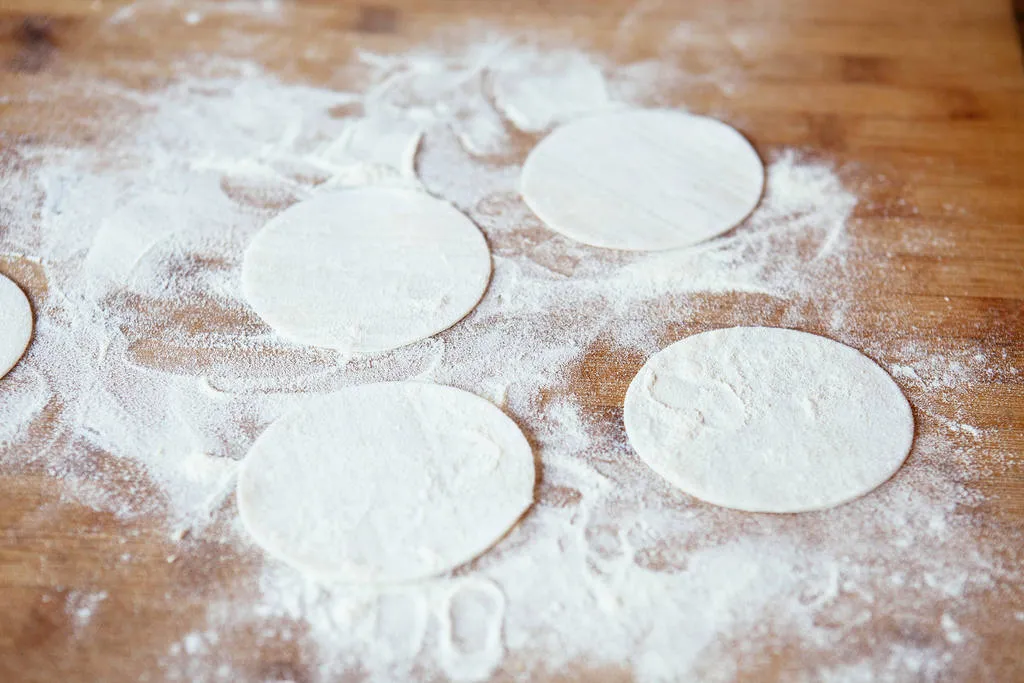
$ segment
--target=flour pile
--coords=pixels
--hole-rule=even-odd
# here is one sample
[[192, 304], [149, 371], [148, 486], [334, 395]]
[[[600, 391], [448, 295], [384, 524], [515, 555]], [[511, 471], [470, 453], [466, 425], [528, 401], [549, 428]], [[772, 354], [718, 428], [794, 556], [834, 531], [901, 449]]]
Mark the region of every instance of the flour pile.
[[[250, 680], [258, 675], [226, 644], [246, 633], [261, 641], [297, 641], [311, 680], [334, 680], [345, 672], [384, 682], [410, 676], [479, 680], [500, 670], [512, 676], [625, 670], [640, 680], [731, 680], [739, 668], [767, 667], [774, 648], [797, 647], [820, 680], [951, 677], [970, 662], [981, 594], [998, 593], [1010, 609], [1024, 610], [1024, 597], [999, 593], [1020, 571], [981, 534], [967, 508], [978, 500], [959, 483], [990, 438], [949, 407], [967, 396], [973, 379], [1016, 370], [972, 348], [957, 353], [869, 338], [855, 325], [858, 294], [869, 289], [874, 267], [860, 261], [851, 216], [857, 202], [833, 168], [790, 150], [767, 151], [767, 195], [749, 221], [720, 238], [677, 253], [624, 254], [585, 247], [549, 232], [530, 214], [515, 193], [520, 164], [540, 132], [583, 113], [657, 102], [652, 70], [606, 63], [574, 47], [551, 50], [492, 37], [391, 56], [365, 53], [336, 80], [361, 85], [349, 91], [284, 83], [250, 62], [204, 58], [183, 66], [180, 80], [148, 92], [109, 82], [90, 84], [93, 94], [121, 112], [91, 146], [67, 147], [63, 140], [9, 141], [0, 157], [0, 267], [32, 291], [38, 321], [35, 341], [0, 393], [0, 462], [7, 473], [41, 469], [58, 479], [67, 499], [130, 518], [158, 516], [179, 544], [176, 562], [187, 562], [199, 543], [219, 543], [258, 568], [206, 593], [207, 624], [167, 645], [163, 677], [182, 680]], [[238, 462], [268, 423], [317, 394], [356, 384], [399, 379], [427, 380], [464, 389], [499, 404], [529, 435], [543, 467], [537, 503], [505, 540], [455, 576], [380, 590], [316, 584], [252, 548], [239, 526], [231, 492]], [[798, 516], [750, 515], [703, 505], [677, 492], [642, 465], [625, 444], [619, 410], [625, 384], [649, 354], [688, 333], [730, 324], [794, 326], [821, 332], [860, 349], [892, 370], [920, 414], [917, 444], [906, 467], [877, 492], [835, 510]], [[454, 328], [394, 352], [362, 357], [285, 343], [244, 304], [239, 280], [242, 252], [257, 230], [283, 209], [326, 188], [370, 184], [421, 187], [459, 207], [483, 229], [494, 255], [494, 278], [479, 307]], [[878, 623], [888, 624], [889, 642], [877, 642]], [[87, 605], [101, 613], [110, 600]]]

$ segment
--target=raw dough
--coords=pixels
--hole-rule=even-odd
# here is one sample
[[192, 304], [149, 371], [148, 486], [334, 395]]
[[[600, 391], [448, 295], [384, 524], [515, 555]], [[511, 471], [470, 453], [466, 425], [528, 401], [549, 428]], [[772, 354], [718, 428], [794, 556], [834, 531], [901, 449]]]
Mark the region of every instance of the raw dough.
[[243, 524], [262, 547], [293, 566], [319, 577], [354, 582], [395, 582], [430, 576], [455, 568], [485, 551], [505, 534], [532, 503], [535, 480], [534, 459], [528, 442], [513, 421], [484, 399], [455, 388], [417, 382], [395, 382], [346, 388], [273, 423], [255, 443], [241, 467], [238, 485], [238, 504]]
[[521, 131], [536, 133], [547, 130], [553, 126], [589, 113], [605, 111], [618, 106], [610, 100], [605, 78], [599, 66], [584, 54], [572, 50], [529, 53], [520, 58], [497, 62], [488, 68], [495, 104], [505, 117]]
[[861, 496], [885, 482], [903, 463], [913, 442], [914, 424], [911, 409], [900, 389], [884, 370], [855, 349], [825, 338], [798, 331], [760, 327], [738, 327], [701, 333], [681, 340], [651, 357], [633, 380], [626, 394], [624, 419], [629, 440], [642, 459], [660, 475], [689, 494], [717, 505], [748, 511], [795, 512], [832, 507]]
[[443, 331], [460, 320], [480, 301], [491, 273], [490, 253], [483, 235], [467, 217], [447, 203], [420, 192], [391, 188], [365, 188], [327, 192], [293, 206], [269, 222], [255, 237], [245, 253], [242, 274], [244, 294], [258, 315], [279, 333], [292, 341], [353, 352], [388, 351]]
[[755, 150], [739, 132], [722, 122], [710, 118], [666, 110], [631, 110], [591, 116], [557, 129], [534, 148], [526, 160], [521, 177], [521, 192], [526, 203], [552, 229], [588, 245], [626, 250], [664, 250], [691, 245], [728, 231], [749, 215], [761, 198], [765, 170]]
[[31, 339], [33, 327], [33, 317], [30, 303], [20, 288], [7, 277], [0, 275], [0, 379], [8, 373], [23, 355]]

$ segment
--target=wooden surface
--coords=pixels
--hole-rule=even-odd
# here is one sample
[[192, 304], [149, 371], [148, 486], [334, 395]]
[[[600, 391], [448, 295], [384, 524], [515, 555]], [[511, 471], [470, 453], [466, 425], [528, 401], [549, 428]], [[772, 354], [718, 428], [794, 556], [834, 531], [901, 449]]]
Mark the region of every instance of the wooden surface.
[[[736, 0], [728, 2], [658, 2], [596, 1], [386, 0], [370, 5], [310, 0], [289, 8], [279, 22], [259, 22], [249, 13], [224, 13], [195, 27], [165, 19], [188, 8], [165, 8], [119, 32], [104, 24], [118, 4], [80, 0], [0, 0], [0, 97], [0, 151], [26, 136], [59, 134], [78, 142], [93, 133], [86, 112], [53, 109], [23, 96], [42, 83], [73, 83], [83, 74], [133, 80], [134, 87], [156, 86], [174, 79], [173, 61], [186, 54], [228, 52], [254, 58], [285, 79], [322, 83], [335, 61], [360, 44], [381, 50], [410, 46], [440, 28], [473, 19], [519, 31], [558, 29], [580, 44], [624, 62], [653, 56], [668, 30], [682, 20], [699, 27], [706, 39], [680, 48], [680, 61], [694, 72], [732, 73], [735, 87], [726, 92], [713, 81], [682, 83], [664, 97], [702, 113], [724, 115], [750, 137], [762, 153], [792, 145], [845, 167], [861, 198], [854, 217], [861, 240], [874, 259], [889, 261], [886, 277], [863, 288], [859, 317], [862, 331], [926, 340], [938, 349], [976, 344], [1024, 369], [1024, 75], [1015, 17], [1008, 0]], [[230, 565], [165, 561], [175, 551], [164, 532], [61, 501], [59, 485], [44, 474], [7, 476], [0, 471], [0, 681], [94, 681], [161, 680], [159, 665], [171, 632], [182, 633], [202, 619], [204, 590], [233, 569]], [[1003, 458], [1024, 451], [1024, 380], [980, 383], [965, 410], [976, 427], [997, 432]], [[984, 496], [977, 513], [995, 525], [1024, 526], [1024, 469], [994, 466], [965, 483]], [[593, 409], [616, 408], [637, 364], [595, 351], [578, 371], [575, 390]], [[1024, 639], [997, 627], [979, 635], [975, 680], [1024, 680]], [[246, 680], [305, 679], [303, 654], [287, 646], [249, 645], [235, 642]], [[110, 593], [90, 638], [76, 638], [61, 598], [74, 590], [102, 590]], [[932, 226], [955, 238], [956, 250], [937, 244], [907, 250], [903, 232]], [[747, 673], [748, 680], [788, 680], [784, 671], [800, 662], [800, 652], [778, 651], [772, 666]], [[754, 28], [763, 39], [746, 50], [716, 39], [740, 27]], [[263, 36], [257, 53], [224, 38], [226, 30]], [[0, 261], [0, 267], [37, 296], [32, 273]], [[295, 43], [318, 47], [321, 58], [295, 57]], [[115, 566], [109, 559], [129, 551], [134, 562]], [[624, 19], [633, 23], [626, 41], [619, 30]], [[609, 681], [625, 674], [604, 672]], [[868, 184], [882, 174], [888, 182]]]

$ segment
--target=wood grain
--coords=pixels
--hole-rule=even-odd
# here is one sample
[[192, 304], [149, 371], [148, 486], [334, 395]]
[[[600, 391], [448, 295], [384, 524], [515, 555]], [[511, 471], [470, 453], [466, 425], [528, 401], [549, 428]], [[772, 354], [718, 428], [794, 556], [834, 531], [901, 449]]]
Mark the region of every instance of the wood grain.
[[[329, 84], [333, 66], [362, 46], [379, 50], [404, 48], [470, 20], [518, 32], [552, 32], [621, 62], [654, 58], [674, 28], [688, 22], [696, 39], [678, 47], [675, 58], [683, 69], [706, 78], [672, 84], [661, 96], [663, 102], [726, 118], [751, 138], [763, 155], [790, 146], [835, 163], [861, 200], [852, 219], [867, 260], [885, 265], [884, 275], [862, 284], [855, 320], [859, 336], [876, 357], [905, 337], [937, 352], [978, 347], [1024, 371], [1024, 77], [1017, 16], [1006, 0], [734, 0], [729, 2], [590, 0], [385, 0], [364, 4], [310, 0], [287, 5], [273, 22], [252, 13], [214, 12], [196, 27], [177, 20], [188, 7], [141, 3], [133, 21], [117, 29], [108, 20], [124, 3], [77, 0], [0, 0], [0, 158], [23, 139], [82, 144], [95, 140], [107, 109], [101, 97], [83, 97], [80, 108], [58, 110], [26, 96], [42, 85], [70, 85], [98, 75], [146, 90], [174, 81], [174, 59], [201, 53], [224, 53], [255, 60], [285, 80]], [[225, 578], [247, 570], [256, 559], [207, 542], [195, 543], [188, 561], [167, 561], [179, 551], [157, 524], [122, 521], [63, 499], [57, 482], [33, 469], [0, 475], [0, 681], [162, 681], [160, 662], [172, 637], [203, 623], [204, 596]], [[1024, 453], [1024, 376], [980, 383], [965, 410], [973, 424], [996, 434], [1000, 453], [980, 453], [993, 463], [965, 483], [979, 493], [979, 535], [1024, 526], [1024, 469], [995, 459]], [[309, 654], [295, 644], [268, 642], [243, 633], [221, 643], [242, 680], [311, 680]], [[573, 391], [589, 409], [616, 417], [627, 384], [643, 360], [596, 347], [575, 368]], [[953, 677], [963, 680], [1024, 680], [1024, 630], [981, 626], [974, 655]], [[801, 652], [766, 646], [764, 659], [740, 665], [737, 680], [791, 680], [800, 667]], [[66, 617], [66, 599], [72, 591], [101, 589], [110, 595], [83, 639]], [[37, 298], [45, 295], [45, 280], [27, 263], [0, 258], [0, 268]], [[623, 670], [591, 670], [582, 662], [574, 671], [550, 675], [550, 680], [628, 680]], [[708, 325], [734, 324], [729, 297], [709, 299], [703, 311]], [[947, 236], [955, 248], [938, 241], [909, 248], [904, 234], [925, 229]], [[803, 330], [828, 333], [828, 321], [806, 309]], [[764, 323], [781, 322], [794, 312], [767, 301]], [[879, 622], [876, 630], [883, 642], [890, 626]], [[499, 679], [514, 672], [514, 655]], [[991, 595], [993, 615], [1005, 608]], [[1018, 600], [1024, 586], [1010, 585]], [[114, 561], [128, 552], [131, 563]]]

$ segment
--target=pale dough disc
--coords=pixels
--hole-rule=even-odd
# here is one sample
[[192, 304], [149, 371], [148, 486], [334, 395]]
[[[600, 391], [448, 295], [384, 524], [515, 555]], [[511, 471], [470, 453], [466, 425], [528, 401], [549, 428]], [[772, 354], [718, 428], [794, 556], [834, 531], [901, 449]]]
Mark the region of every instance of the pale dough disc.
[[863, 495], [886, 481], [904, 463], [913, 442], [914, 424], [911, 408], [900, 389], [882, 368], [853, 348], [819, 336], [793, 330], [759, 327], [738, 327], [701, 333], [678, 341], [650, 358], [633, 380], [626, 394], [624, 416], [628, 439], [642, 459], [660, 475], [689, 494], [716, 505], [748, 511], [795, 512], [830, 508]]
[[630, 110], [590, 116], [557, 129], [533, 148], [524, 165], [520, 189], [525, 202], [552, 229], [578, 241], [598, 247], [640, 251], [672, 249], [697, 243], [728, 231], [749, 215], [760, 201], [764, 183], [764, 168], [755, 150], [737, 130], [715, 119], [667, 110]]
[[33, 315], [29, 301], [20, 288], [7, 277], [0, 275], [0, 378], [7, 374], [22, 357], [31, 339], [33, 328]]
[[375, 352], [393, 349], [438, 333], [458, 322], [480, 301], [489, 280], [492, 264], [486, 240], [474, 224], [450, 204], [420, 192], [390, 188], [364, 188], [327, 192], [294, 205], [270, 221], [255, 237], [244, 255], [242, 278], [244, 294], [259, 316], [284, 337], [296, 342], [354, 352]]
[[342, 390], [273, 423], [256, 442], [243, 462], [237, 487], [239, 512], [246, 529], [263, 548], [291, 565], [317, 577], [352, 582], [377, 583], [404, 581], [442, 573], [475, 558], [505, 535], [533, 501], [535, 470], [531, 447], [514, 422], [488, 401], [454, 388], [410, 381], [359, 386]]

